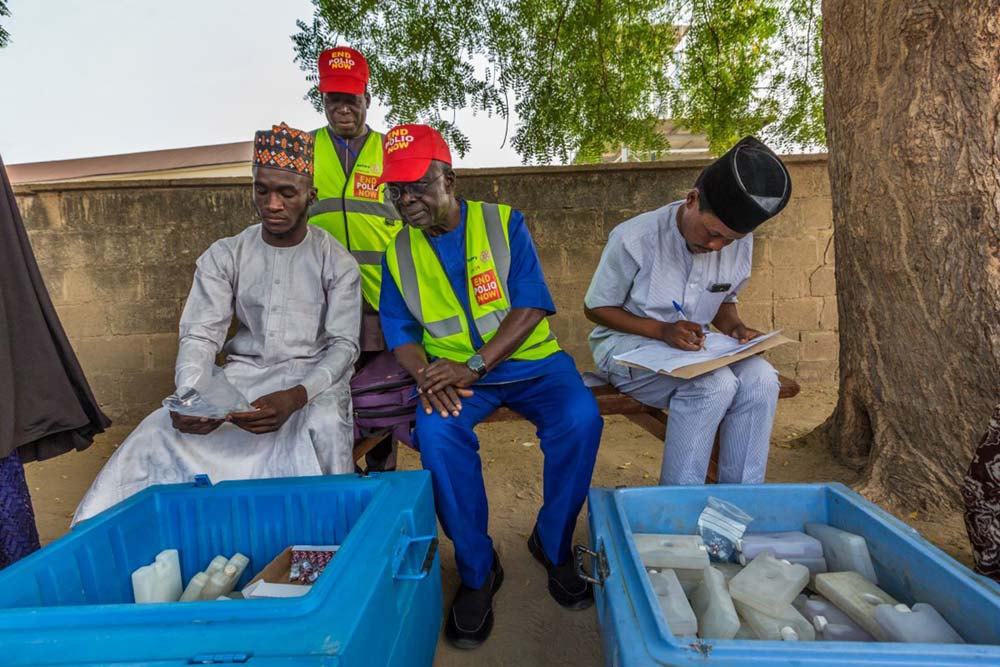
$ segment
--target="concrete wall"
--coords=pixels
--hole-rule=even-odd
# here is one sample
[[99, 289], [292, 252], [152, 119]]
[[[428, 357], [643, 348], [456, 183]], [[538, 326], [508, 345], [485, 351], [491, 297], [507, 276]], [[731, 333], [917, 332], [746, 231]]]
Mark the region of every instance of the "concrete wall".
[[[20, 185], [14, 190], [50, 293], [97, 396], [110, 416], [121, 423], [138, 421], [171, 392], [177, 323], [189, 287], [195, 258], [217, 238], [235, 233], [254, 221], [246, 179]], [[610, 229], [630, 217], [680, 197], [692, 184], [704, 161], [546, 168], [515, 168], [459, 171], [460, 192], [464, 197], [505, 202], [524, 210], [559, 311], [552, 324], [562, 344], [584, 369], [592, 364], [585, 339], [591, 327], [582, 315], [582, 300]], [[781, 327], [801, 344], [780, 347], [768, 354], [780, 371], [806, 382], [835, 380], [837, 367], [837, 314], [833, 265], [832, 218], [825, 156], [789, 157], [788, 162], [794, 185], [792, 201], [783, 213], [757, 230], [752, 280], [742, 296], [740, 310], [746, 323], [761, 329]]]

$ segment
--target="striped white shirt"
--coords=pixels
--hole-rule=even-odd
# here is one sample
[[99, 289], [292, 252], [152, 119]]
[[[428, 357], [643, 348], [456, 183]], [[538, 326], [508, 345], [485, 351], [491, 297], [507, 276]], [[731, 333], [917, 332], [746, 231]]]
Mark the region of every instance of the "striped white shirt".
[[[694, 254], [689, 251], [677, 225], [677, 213], [684, 200], [641, 214], [620, 224], [612, 230], [585, 298], [587, 308], [615, 306], [641, 317], [670, 322], [680, 319], [672, 302], [681, 304], [689, 320], [707, 325], [714, 319], [722, 302], [737, 302], [737, 294], [750, 277], [753, 245], [752, 234], [737, 240], [717, 252]], [[589, 340], [594, 359], [600, 369], [607, 371], [616, 366], [611, 357], [643, 343], [645, 338], [597, 326], [590, 335]], [[726, 284], [730, 287], [722, 291], [710, 291]]]

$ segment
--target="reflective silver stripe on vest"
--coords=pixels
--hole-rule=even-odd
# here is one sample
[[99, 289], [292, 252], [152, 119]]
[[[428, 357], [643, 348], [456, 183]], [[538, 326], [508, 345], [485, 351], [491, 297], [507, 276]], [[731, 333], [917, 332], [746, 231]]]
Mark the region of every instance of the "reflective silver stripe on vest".
[[461, 320], [459, 316], [454, 316], [446, 319], [432, 322], [427, 322], [422, 324], [431, 336], [438, 339], [457, 334], [462, 332]]
[[481, 207], [483, 214], [486, 228], [487, 236], [494, 262], [497, 268], [498, 276], [505, 296], [509, 301], [510, 295], [506, 285], [509, 274], [511, 261], [510, 249], [504, 233], [498, 205], [493, 203], [482, 203]]
[[496, 331], [499, 327], [501, 322], [509, 313], [509, 309], [492, 311], [475, 319], [475, 325], [481, 337], [488, 333]]
[[322, 199], [314, 202], [310, 207], [308, 214], [310, 218], [324, 213], [341, 211], [340, 199]]
[[383, 257], [385, 253], [378, 251], [364, 251], [354, 250], [350, 253], [360, 265], [380, 265]]
[[394, 240], [395, 245], [402, 295], [407, 306], [413, 316], [426, 330], [433, 338], [441, 338], [462, 333], [462, 324], [460, 316], [453, 316], [442, 320], [427, 322], [424, 319], [420, 297], [420, 287], [416, 271], [416, 267], [412, 252], [412, 241], [410, 229], [403, 229]]
[[347, 213], [352, 213], [386, 218], [392, 220], [401, 219], [395, 208], [389, 203], [351, 199], [328, 198], [314, 202], [309, 211], [310, 217], [329, 212], [340, 212], [346, 208]]
[[556, 337], [550, 331], [549, 335], [541, 341], [521, 351], [527, 351], [538, 347], [556, 339]]
[[420, 290], [416, 272], [416, 268], [412, 252], [410, 230], [405, 228], [395, 238], [397, 262], [402, 295], [407, 306], [413, 316], [422, 326], [427, 327], [423, 315], [420, 297]]
[[[405, 229], [395, 238], [396, 259], [399, 272], [399, 278], [405, 303], [413, 316], [428, 332], [433, 338], [441, 338], [461, 333], [461, 315], [433, 322], [425, 322], [420, 299], [420, 288], [412, 248], [411, 230]], [[487, 229], [488, 241], [498, 272], [498, 277], [508, 300], [507, 279], [510, 267], [510, 251], [504, 235], [498, 208], [495, 204], [482, 204]], [[474, 323], [481, 337], [496, 331], [505, 317], [510, 313], [509, 308], [489, 312], [477, 318]]]

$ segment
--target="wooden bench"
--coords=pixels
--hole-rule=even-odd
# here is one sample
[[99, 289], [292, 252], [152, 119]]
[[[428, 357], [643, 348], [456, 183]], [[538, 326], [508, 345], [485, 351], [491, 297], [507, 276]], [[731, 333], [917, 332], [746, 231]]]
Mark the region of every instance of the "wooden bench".
[[[647, 406], [607, 384], [591, 388], [602, 416], [621, 414], [663, 442], [665, 437], [668, 411]], [[359, 461], [364, 455], [388, 437], [388, 432], [375, 434], [356, 444], [353, 453], [355, 462]], [[800, 391], [800, 385], [793, 379], [779, 375], [780, 386], [779, 399], [795, 397]], [[523, 420], [522, 416], [509, 408], [501, 407], [492, 413], [484, 422], [499, 422]], [[719, 438], [717, 433], [706, 479], [706, 483], [717, 483], [718, 477]]]

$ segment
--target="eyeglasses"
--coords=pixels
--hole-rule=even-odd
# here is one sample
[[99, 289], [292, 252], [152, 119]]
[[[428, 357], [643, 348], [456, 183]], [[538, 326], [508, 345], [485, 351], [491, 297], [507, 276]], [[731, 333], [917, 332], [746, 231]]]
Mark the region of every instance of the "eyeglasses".
[[443, 171], [429, 181], [418, 181], [410, 183], [390, 183], [385, 186], [385, 195], [392, 203], [398, 203], [401, 199], [404, 193], [408, 192], [412, 197], [416, 198], [425, 194], [430, 185], [444, 175]]

